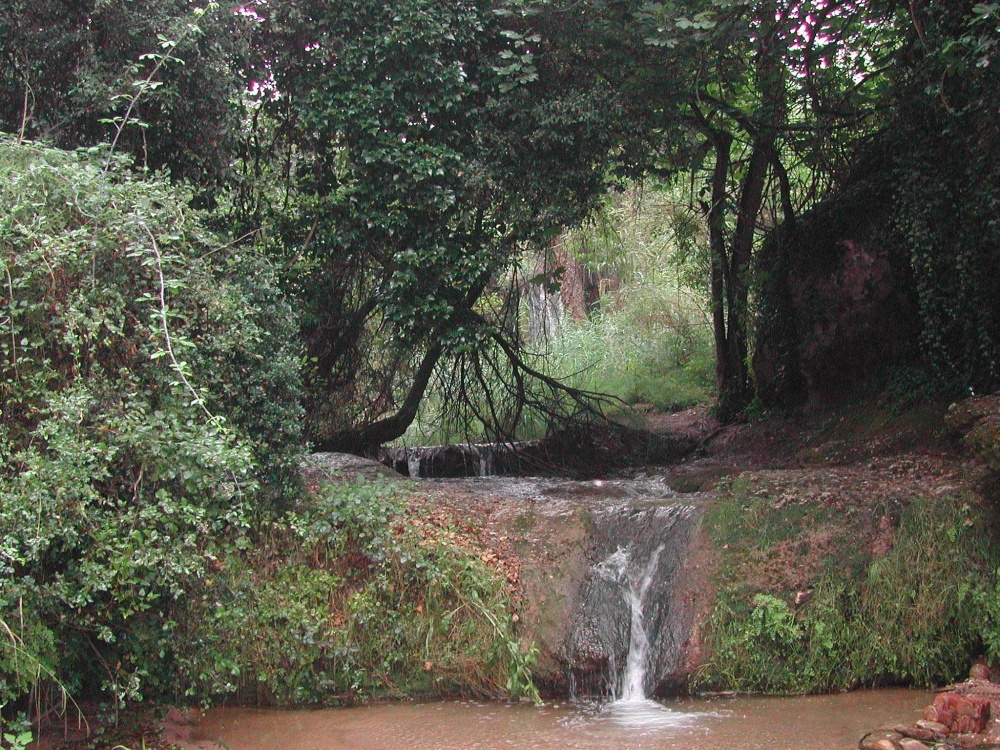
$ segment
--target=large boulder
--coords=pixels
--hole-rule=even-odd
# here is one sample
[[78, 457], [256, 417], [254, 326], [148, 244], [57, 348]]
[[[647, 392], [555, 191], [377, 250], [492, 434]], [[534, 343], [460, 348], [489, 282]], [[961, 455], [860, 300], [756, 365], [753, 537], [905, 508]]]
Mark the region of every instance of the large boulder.
[[893, 209], [892, 197], [877, 161], [863, 165], [842, 189], [790, 226], [783, 226], [768, 239], [760, 254], [757, 279], [760, 299], [753, 363], [759, 397], [768, 406], [799, 405], [808, 400], [828, 401], [854, 388], [889, 364], [909, 362], [917, 351], [918, 315], [909, 291], [909, 263], [888, 232]]

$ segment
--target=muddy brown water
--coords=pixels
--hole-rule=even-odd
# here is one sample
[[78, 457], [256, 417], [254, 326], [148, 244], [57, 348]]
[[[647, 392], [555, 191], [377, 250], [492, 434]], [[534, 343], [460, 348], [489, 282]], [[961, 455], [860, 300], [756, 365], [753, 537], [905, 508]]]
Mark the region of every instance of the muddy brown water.
[[284, 711], [240, 708], [216, 709], [207, 714], [191, 739], [215, 741], [232, 750], [626, 750], [853, 750], [864, 733], [879, 726], [914, 721], [934, 696], [926, 692], [906, 690], [880, 690], [835, 695], [780, 698], [689, 699], [659, 703], [644, 701], [588, 706], [556, 702], [540, 706], [458, 702], [377, 705], [363, 708]]

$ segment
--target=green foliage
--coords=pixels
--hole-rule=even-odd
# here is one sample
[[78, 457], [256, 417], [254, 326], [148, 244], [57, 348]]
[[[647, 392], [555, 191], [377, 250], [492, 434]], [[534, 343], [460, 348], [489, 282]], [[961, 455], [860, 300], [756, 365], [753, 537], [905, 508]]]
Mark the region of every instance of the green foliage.
[[818, 692], [890, 684], [935, 685], [960, 678], [984, 644], [995, 650], [997, 624], [992, 615], [984, 617], [984, 603], [996, 597], [993, 569], [998, 559], [986, 513], [960, 495], [908, 499], [888, 553], [874, 557], [864, 543], [866, 518], [838, 516], [834, 541], [809, 576], [811, 600], [792, 608], [793, 590], [763, 590], [745, 565], [763, 565], [780, 547], [786, 557], [777, 556], [783, 565], [796, 565], [794, 543], [821, 529], [829, 513], [810, 503], [783, 505], [767, 495], [754, 495], [747, 485], [734, 485], [708, 522], [722, 561], [719, 593], [710, 622], [711, 657], [699, 680], [703, 686], [744, 691], [793, 693]]
[[509, 583], [480, 560], [475, 548], [451, 527], [434, 524], [387, 484], [334, 482], [322, 487], [282, 522], [271, 527], [252, 550], [222, 561], [218, 578], [186, 614], [179, 630], [185, 643], [180, 659], [189, 697], [205, 700], [235, 690], [278, 705], [351, 702], [361, 698], [446, 695], [537, 696], [531, 681], [532, 652], [522, 652], [512, 620]]
[[585, 227], [569, 234], [566, 243], [576, 257], [594, 273], [606, 275], [620, 283], [617, 289], [605, 293], [598, 308], [586, 321], [567, 321], [558, 336], [547, 342], [552, 362], [547, 363], [548, 371], [578, 388], [610, 394], [630, 403], [647, 402], [662, 410], [683, 408], [710, 400], [714, 386], [711, 330], [708, 315], [708, 266], [706, 240], [697, 221], [683, 205], [679, 187], [650, 184], [644, 191], [629, 192], [610, 204]]
[[[1, 703], [20, 697], [27, 687], [13, 659], [21, 650], [72, 693], [102, 694], [117, 707], [132, 699], [173, 694], [174, 609], [210, 570], [210, 560], [242, 542], [250, 519], [275, 513], [296, 490], [292, 471], [298, 451], [297, 359], [293, 336], [294, 322], [258, 258], [225, 247], [203, 230], [181, 196], [159, 180], [133, 180], [121, 164], [105, 172], [106, 152], [68, 153], [5, 140], [0, 141], [0, 387], [0, 620], [19, 623], [18, 650], [0, 650]], [[254, 413], [263, 401], [271, 403], [261, 422]]]
[[[358, 450], [399, 436], [413, 418], [402, 407], [410, 393], [422, 396], [421, 364], [440, 362], [445, 375], [464, 371], [455, 362], [491, 346], [492, 334], [504, 330], [503, 309], [476, 304], [489, 287], [514, 269], [525, 242], [543, 243], [564, 224], [578, 222], [595, 204], [606, 184], [614, 137], [604, 125], [619, 115], [613, 94], [565, 79], [548, 83], [528, 80], [507, 91], [508, 78], [497, 71], [510, 44], [525, 56], [538, 44], [535, 35], [505, 36], [492, 1], [467, 0], [445, 3], [423, 0], [329, 2], [309, 0], [296, 4], [278, 3], [257, 7], [261, 20], [254, 41], [257, 57], [248, 76], [259, 84], [249, 100], [253, 108], [252, 128], [235, 201], [235, 220], [249, 232], [266, 226], [265, 241], [287, 270], [286, 284], [301, 311], [306, 345], [307, 433], [316, 444]], [[481, 385], [469, 373], [462, 394]], [[364, 428], [382, 420], [378, 435]]]
[[674, 272], [650, 269], [648, 275], [605, 297], [601, 309], [586, 321], [568, 322], [550, 344], [546, 370], [578, 388], [613, 395], [628, 403], [651, 403], [659, 410], [681, 409], [708, 401], [713, 391], [713, 364], [710, 331], [698, 306], [678, 285]]
[[[244, 84], [238, 70], [247, 54], [247, 33], [253, 25], [246, 15], [232, 13], [236, 4], [203, 2], [198, 8], [185, 0], [130, 1], [116, 0], [83, 0], [70, 5], [56, 1], [11, 0], [0, 7], [0, 130], [49, 140], [66, 149], [117, 140], [116, 151], [131, 153], [140, 166], [169, 169], [174, 177], [195, 180], [210, 189], [227, 176], [240, 128], [239, 109], [234, 105]], [[171, 64], [161, 65], [165, 53], [175, 58]], [[139, 101], [134, 100], [137, 92], [144, 92]]]
[[[621, 402], [651, 404], [659, 410], [674, 410], [710, 401], [714, 387], [711, 332], [707, 314], [707, 273], [704, 242], [695, 219], [676, 201], [677, 188], [651, 185], [646, 193], [636, 189], [608, 202], [593, 220], [561, 237], [562, 246], [601, 286], [602, 295], [586, 319], [576, 321], [566, 313], [544, 338], [529, 342], [525, 360], [536, 369], [582, 391], [605, 394]], [[439, 444], [466, 440], [488, 441], [496, 438], [484, 425], [482, 417], [502, 399], [479, 400], [472, 420], [455, 419], [457, 411], [445, 390], [452, 382], [442, 376], [433, 381], [416, 420], [404, 437], [407, 444]], [[520, 403], [521, 421], [515, 434], [520, 439], [544, 438], [550, 425], [542, 409]], [[526, 285], [548, 284], [547, 295], [559, 295], [561, 266], [527, 280]], [[517, 335], [540, 328], [522, 299]], [[503, 379], [504, 373], [484, 366], [476, 373], [492, 384]], [[480, 307], [502, 306], [505, 302], [500, 293], [482, 298]], [[612, 413], [622, 404], [611, 405]]]
[[908, 291], [919, 319], [918, 335], [923, 367], [939, 387], [964, 394], [992, 392], [1000, 383], [1000, 313], [996, 304], [1000, 281], [994, 270], [1000, 260], [1000, 224], [995, 220], [1000, 203], [1000, 184], [991, 154], [998, 148], [996, 129], [998, 80], [996, 66], [989, 63], [996, 50], [995, 10], [989, 3], [934, 4], [899, 56], [889, 75], [894, 115], [874, 148], [891, 156], [890, 184], [892, 193], [892, 215], [884, 243], [894, 251], [898, 264], [908, 272]]
[[32, 743], [33, 735], [31, 731], [27, 731], [16, 734], [4, 733], [3, 738], [5, 741], [7, 750], [27, 750], [28, 746]]

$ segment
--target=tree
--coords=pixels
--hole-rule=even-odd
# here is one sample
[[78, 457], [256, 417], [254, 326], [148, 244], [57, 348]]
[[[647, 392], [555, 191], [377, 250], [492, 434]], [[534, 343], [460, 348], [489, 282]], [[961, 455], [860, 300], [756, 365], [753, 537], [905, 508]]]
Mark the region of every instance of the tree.
[[[635, 149], [646, 149], [645, 157], [626, 152], [633, 162], [673, 174], [686, 171], [701, 180], [693, 195], [702, 209], [710, 237], [712, 299], [720, 415], [727, 420], [736, 417], [754, 396], [749, 367], [752, 271], [755, 252], [764, 234], [817, 200], [849, 161], [852, 148], [881, 122], [878, 101], [883, 67], [900, 46], [899, 12], [891, 3], [839, 1], [834, 2], [694, 0], [686, 2], [631, 2], [592, 0], [582, 3], [517, 3], [510, 12], [519, 32], [536, 28], [548, 44], [581, 68], [610, 82], [613, 89], [627, 94], [633, 122], [643, 123], [645, 138], [631, 140]], [[536, 66], [544, 80], [551, 61], [543, 58]]]
[[999, 147], [997, 90], [999, 85], [996, 55], [1000, 38], [1000, 8], [996, 3], [933, 3], [914, 9], [904, 54], [891, 76], [894, 113], [878, 144], [892, 159], [893, 214], [888, 238], [906, 257], [912, 279], [911, 293], [919, 322], [919, 344], [923, 362], [937, 386], [962, 395], [988, 393], [1000, 386], [1000, 276], [995, 272], [1000, 259], [1000, 226], [995, 218], [1000, 207], [1000, 184], [994, 156]]
[[[499, 291], [526, 242], [543, 243], [564, 225], [581, 219], [604, 190], [613, 147], [606, 121], [619, 115], [614, 97], [588, 83], [528, 89], [506, 71], [500, 54], [511, 41], [527, 56], [532, 40], [507, 38], [491, 1], [465, 0], [444, 4], [430, 0], [357, 0], [335, 4], [314, 0], [300, 3], [251, 6], [258, 25], [253, 72], [255, 99], [235, 216], [246, 232], [257, 230], [288, 271], [287, 287], [301, 309], [307, 350], [307, 431], [318, 448], [361, 452], [404, 433], [435, 372], [459, 375], [460, 386], [450, 391], [460, 400], [474, 387], [515, 392], [503, 409], [488, 395], [479, 420], [498, 433], [512, 433], [530, 396], [529, 380], [542, 381], [551, 393], [561, 389], [525, 364], [513, 325], [517, 314], [499, 293], [484, 302], [486, 291]], [[569, 408], [584, 403], [574, 392]]]
[[240, 130], [239, 101], [249, 19], [235, 12], [236, 2], [207, 2], [193, 8], [187, 0], [147, 1], [140, 2], [84, 0], [78, 2], [11, 0], [0, 7], [0, 129], [27, 139], [44, 140], [67, 149], [117, 140], [116, 149], [134, 154], [137, 166], [153, 169], [169, 168], [174, 179], [193, 180], [209, 197], [228, 177]]

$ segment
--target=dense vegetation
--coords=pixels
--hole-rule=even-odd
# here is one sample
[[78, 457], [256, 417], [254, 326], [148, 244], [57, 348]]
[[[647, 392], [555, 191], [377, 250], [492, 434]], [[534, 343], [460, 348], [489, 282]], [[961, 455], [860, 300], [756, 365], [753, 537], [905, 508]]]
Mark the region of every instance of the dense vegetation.
[[118, 702], [172, 691], [170, 668], [177, 602], [208, 575], [213, 559], [245, 538], [253, 520], [279, 509], [297, 495], [295, 464], [300, 453], [298, 354], [291, 311], [281, 297], [267, 267], [218, 241], [185, 205], [185, 196], [156, 179], [137, 179], [105, 150], [73, 154], [5, 141], [0, 146], [3, 270], [5, 286], [3, 357], [0, 511], [2, 534], [0, 615], [5, 627], [3, 704], [19, 697], [45, 675], [55, 677], [74, 694], [100, 690]]
[[[804, 363], [830, 310], [794, 291], [803, 265], [813, 267], [809, 247], [865, 245], [884, 249], [902, 319], [893, 367], [925, 391], [986, 392], [1000, 385], [1000, 341], [996, 65], [1000, 10], [995, 3], [877, 0], [491, 1], [373, 0], [236, 3], [12, 0], [0, 10], [0, 256], [0, 710], [44, 709], [54, 687], [121, 705], [142, 698], [207, 699], [230, 690], [260, 690], [279, 703], [412, 690], [530, 693], [527, 658], [513, 647], [507, 585], [446, 534], [420, 538], [419, 514], [357, 487], [303, 492], [296, 467], [306, 447], [365, 452], [407, 433], [428, 393], [455, 430], [480, 440], [549, 434], [575, 420], [598, 419], [608, 397], [680, 407], [703, 395], [710, 330], [719, 416], [736, 420], [761, 407], [792, 407], [815, 394], [819, 381]], [[536, 357], [521, 325], [528, 288], [558, 289], [564, 267], [525, 275], [523, 259], [561, 236], [582, 264], [601, 265], [584, 227], [619, 189], [637, 183], [670, 191], [669, 220], [689, 228], [626, 282], [628, 307], [607, 296], [601, 311], [565, 330], [548, 361]], [[680, 275], [704, 299], [678, 307], [659, 341], [636, 333]], [[813, 658], [802, 644], [831, 620], [771, 632], [788, 665]], [[830, 601], [879, 599], [873, 572], [863, 581], [826, 580]], [[928, 660], [887, 665], [881, 675], [929, 680], [942, 672]], [[781, 627], [787, 618], [773, 601], [733, 601]], [[628, 343], [626, 375], [598, 363], [611, 343]], [[225, 644], [218, 634], [234, 626], [259, 634], [251, 644]], [[815, 683], [828, 687], [858, 681], [847, 666]], [[904, 528], [922, 545], [920, 502]], [[282, 632], [283, 653], [251, 649]], [[756, 678], [768, 686], [795, 687], [785, 673]], [[456, 667], [469, 652], [480, 652], [476, 671]], [[969, 565], [985, 564], [988, 552], [971, 546]], [[392, 628], [364, 628], [376, 611]], [[294, 604], [280, 598], [288, 586], [302, 594]]]
[[0, 573], [0, 671], [0, 706], [44, 713], [68, 696], [104, 695], [114, 711], [141, 700], [203, 701], [238, 690], [275, 703], [349, 701], [368, 695], [423, 693], [519, 694], [532, 691], [528, 663], [511, 631], [509, 584], [479, 560], [475, 546], [440, 521], [430, 524], [383, 488], [335, 483], [302, 496], [297, 465], [301, 457], [299, 353], [291, 310], [282, 300], [269, 265], [220, 242], [185, 204], [185, 197], [158, 179], [136, 179], [121, 159], [109, 159], [106, 149], [70, 153], [7, 141], [0, 144], [0, 198], [6, 291], [4, 353]]
[[[721, 558], [720, 589], [709, 626], [712, 657], [699, 677], [703, 685], [726, 690], [790, 693], [821, 692], [895, 684], [914, 684], [928, 687], [961, 678], [978, 655], [987, 650], [990, 659], [997, 658], [995, 569], [1000, 562], [991, 512], [970, 495], [877, 498], [871, 507], [841, 508], [803, 497], [789, 503], [786, 494], [750, 480], [738, 480], [724, 495], [708, 521]], [[870, 545], [872, 516], [883, 530], [895, 527], [892, 542], [877, 555], [878, 541]]]

